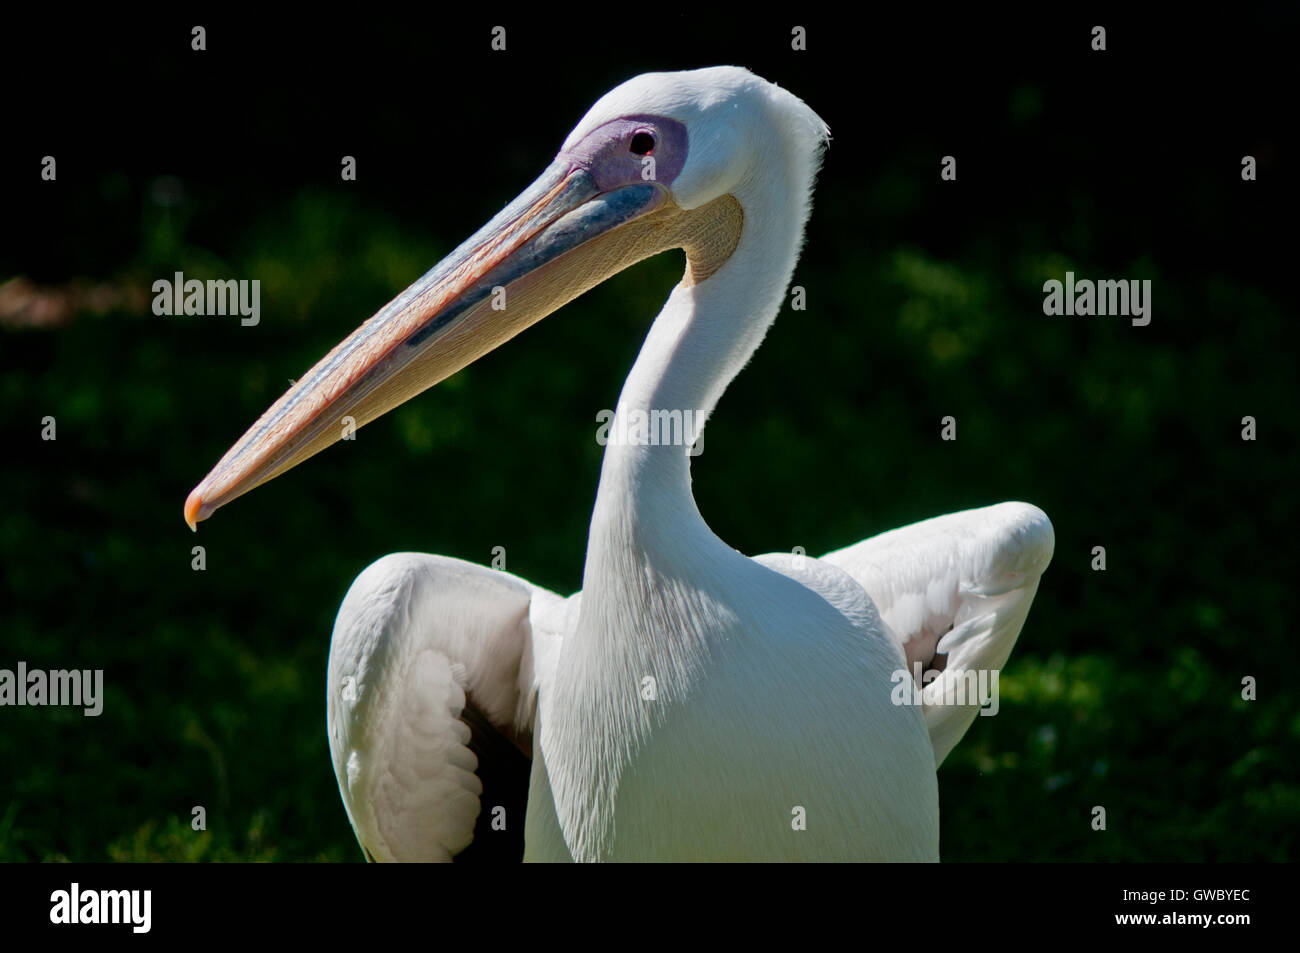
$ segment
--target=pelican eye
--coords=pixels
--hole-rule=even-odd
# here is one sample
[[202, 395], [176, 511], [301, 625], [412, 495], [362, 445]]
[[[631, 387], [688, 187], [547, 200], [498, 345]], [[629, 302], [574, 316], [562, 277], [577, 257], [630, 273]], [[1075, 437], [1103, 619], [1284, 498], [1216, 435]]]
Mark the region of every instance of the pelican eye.
[[653, 135], [647, 132], [639, 131], [633, 135], [629, 147], [631, 153], [638, 155], [647, 155], [651, 153], [655, 145], [655, 140]]

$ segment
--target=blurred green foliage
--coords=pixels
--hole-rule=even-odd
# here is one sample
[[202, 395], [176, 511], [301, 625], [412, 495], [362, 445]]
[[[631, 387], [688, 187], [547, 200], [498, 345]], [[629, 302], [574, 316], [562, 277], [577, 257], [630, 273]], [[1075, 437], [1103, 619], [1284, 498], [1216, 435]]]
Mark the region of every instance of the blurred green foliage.
[[[933, 157], [943, 150], [923, 137], [863, 159], [852, 124], [827, 115], [836, 130], [795, 283], [808, 288], [808, 311], [783, 313], [755, 358], [721, 401], [693, 474], [700, 510], [720, 537], [750, 555], [800, 546], [815, 554], [930, 515], [1017, 498], [1042, 506], [1056, 525], [1057, 549], [1005, 676], [1000, 716], [979, 719], [939, 773], [946, 860], [1284, 860], [1295, 856], [1300, 806], [1300, 693], [1283, 670], [1293, 614], [1296, 445], [1294, 295], [1278, 276], [1201, 259], [1192, 246], [1232, 215], [1232, 201], [1200, 180], [1187, 184], [1188, 222], [1147, 223], [1135, 201], [1095, 202], [1096, 182], [1078, 169], [989, 195], [938, 188]], [[93, 206], [102, 231], [134, 234], [89, 271], [78, 257], [35, 277], [52, 285], [79, 275], [146, 288], [159, 275], [260, 277], [263, 322], [243, 329], [236, 318], [157, 318], [144, 309], [77, 310], [55, 327], [1, 331], [4, 468], [0, 473], [4, 666], [105, 668], [104, 715], [25, 708], [0, 712], [0, 860], [360, 860], [337, 793], [324, 734], [324, 673], [333, 614], [354, 575], [382, 553], [420, 549], [487, 563], [501, 544], [511, 571], [564, 593], [577, 588], [600, 461], [595, 413], [613, 405], [648, 324], [681, 271], [676, 252], [622, 274], [469, 369], [220, 513], [192, 537], [180, 518], [184, 497], [242, 430], [331, 345], [455, 245], [542, 166], [541, 147], [514, 171], [495, 170], [436, 215], [437, 176], [414, 210], [381, 195], [310, 183], [244, 202], [237, 187], [104, 173]], [[1041, 314], [1041, 282], [1068, 269], [1082, 276], [1150, 277], [1156, 286], [1152, 327], [1138, 330], [1121, 318], [1060, 319]], [[1004, 90], [1000, 134], [1050, 140], [1051, 90], [1022, 82]], [[939, 419], [957, 416], [958, 441], [939, 441]], [[1259, 440], [1240, 440], [1242, 415], [1259, 418]], [[1107, 546], [1108, 571], [1090, 571], [1092, 546]], [[1240, 700], [1244, 675], [1259, 679], [1259, 701]], [[42, 416], [58, 419], [58, 441], [40, 441]], [[206, 806], [208, 831], [189, 829], [192, 806]], [[1092, 806], [1107, 807], [1108, 831], [1090, 830]], [[191, 546], [206, 547], [207, 571], [191, 571]], [[1120, 195], [1130, 201], [1150, 186], [1124, 179]]]

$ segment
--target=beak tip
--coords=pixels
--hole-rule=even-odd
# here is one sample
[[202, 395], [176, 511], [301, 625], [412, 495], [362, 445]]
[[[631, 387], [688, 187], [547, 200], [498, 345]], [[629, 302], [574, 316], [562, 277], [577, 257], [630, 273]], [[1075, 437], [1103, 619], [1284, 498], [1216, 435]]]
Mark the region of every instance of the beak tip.
[[202, 513], [203, 499], [202, 501], [201, 486], [191, 491], [185, 503], [184, 510], [185, 521], [192, 531], [197, 532], [197, 523], [207, 515]]

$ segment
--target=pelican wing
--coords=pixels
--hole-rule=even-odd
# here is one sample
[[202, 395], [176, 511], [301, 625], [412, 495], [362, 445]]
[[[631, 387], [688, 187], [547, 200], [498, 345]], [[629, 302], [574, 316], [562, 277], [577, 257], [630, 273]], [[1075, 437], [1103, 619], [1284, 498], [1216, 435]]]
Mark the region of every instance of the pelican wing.
[[950, 514], [884, 533], [824, 556], [823, 560], [841, 568], [861, 584], [904, 649], [911, 672], [919, 661], [924, 677], [923, 708], [938, 765], [961, 739], [979, 711], [978, 675], [1003, 669], [1026, 617], [1041, 575], [1052, 557], [1055, 532], [1043, 511], [1025, 502], [1004, 504]]
[[328, 671], [328, 723], [331, 751], [342, 797], [359, 842], [369, 859], [389, 861], [446, 861], [475, 844], [461, 859], [488, 852], [520, 857], [539, 672], [549, 672], [558, 653], [564, 599], [516, 577], [452, 558], [399, 552], [380, 559], [356, 578], [341, 606], [334, 629]]

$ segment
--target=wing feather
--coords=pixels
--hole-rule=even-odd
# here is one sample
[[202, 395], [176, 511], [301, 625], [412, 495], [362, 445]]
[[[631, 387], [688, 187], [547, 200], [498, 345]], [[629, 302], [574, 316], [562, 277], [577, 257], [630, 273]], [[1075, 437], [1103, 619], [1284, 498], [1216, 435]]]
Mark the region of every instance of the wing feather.
[[[484, 789], [481, 777], [507, 776], [509, 771], [490, 772], [479, 758], [507, 759], [499, 738], [488, 738], [493, 730], [512, 744], [517, 757], [529, 757], [537, 689], [535, 650], [558, 655], [559, 629], [535, 637], [531, 616], [538, 612], [547, 620], [561, 609], [564, 599], [515, 577], [452, 558], [400, 552], [377, 560], [354, 581], [339, 611], [332, 640], [327, 685], [329, 739], [341, 794], [360, 844], [371, 859], [391, 861], [449, 860], [473, 841]], [[506, 818], [506, 825], [522, 833], [524, 817]]]
[[1039, 508], [1025, 503], [1007, 503], [941, 516], [876, 536], [821, 557], [856, 579], [874, 600], [882, 618], [900, 641], [911, 669], [919, 662], [923, 672], [939, 672], [924, 688], [924, 710], [938, 766], [963, 736], [979, 711], [979, 701], [964, 692], [971, 673], [1000, 671], [1010, 656], [1054, 547], [1054, 532], [1049, 519]]

